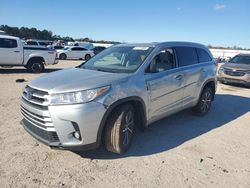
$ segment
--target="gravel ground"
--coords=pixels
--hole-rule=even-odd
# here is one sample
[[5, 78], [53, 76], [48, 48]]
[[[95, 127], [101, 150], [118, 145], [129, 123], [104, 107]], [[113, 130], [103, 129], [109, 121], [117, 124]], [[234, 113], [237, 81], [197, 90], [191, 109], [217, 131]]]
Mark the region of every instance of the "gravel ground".
[[[16, 79], [24, 79], [29, 81], [39, 76], [39, 74], [30, 74], [24, 68], [0, 69], [0, 81], [1, 85], [0, 96], [0, 149], [1, 153], [0, 162], [0, 187], [100, 187], [228, 187], [250, 187], [250, 89], [237, 86], [223, 85], [219, 84], [217, 94], [210, 113], [204, 117], [193, 116], [189, 109], [159, 121], [151, 126], [143, 133], [138, 133], [129, 152], [124, 155], [118, 155], [106, 152], [103, 147], [97, 150], [77, 153], [59, 150], [53, 150], [38, 142], [25, 131], [20, 124], [21, 117], [19, 106], [22, 89], [28, 82], [16, 83]], [[81, 61], [61, 61], [57, 65], [47, 67], [46, 73], [62, 68], [76, 66]]]

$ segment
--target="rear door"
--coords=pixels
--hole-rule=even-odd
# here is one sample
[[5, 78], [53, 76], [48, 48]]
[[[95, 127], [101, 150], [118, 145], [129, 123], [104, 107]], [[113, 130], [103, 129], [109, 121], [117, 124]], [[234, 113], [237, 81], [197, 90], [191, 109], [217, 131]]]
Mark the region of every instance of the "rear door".
[[68, 53], [67, 56], [69, 58], [77, 58], [77, 51], [78, 47], [74, 47], [70, 48]]
[[173, 49], [169, 48], [161, 49], [160, 52], [155, 56], [151, 62], [145, 75], [147, 86], [150, 106], [149, 110], [150, 118], [155, 119], [153, 118], [158, 118], [167, 113], [170, 113], [182, 107], [183, 89], [183, 81], [184, 75], [181, 69], [177, 67], [176, 61], [176, 57]]
[[199, 85], [199, 81], [201, 78], [201, 74], [203, 70], [203, 67], [199, 65], [198, 56], [196, 50], [196, 48], [190, 47], [175, 47], [176, 55], [177, 53], [178, 63], [179, 67], [183, 69], [183, 72], [185, 76], [183, 83], [184, 84], [183, 95], [183, 104], [184, 108], [187, 104], [188, 105], [194, 101], [197, 95], [198, 90], [201, 86]]
[[86, 49], [81, 47], [73, 47], [71, 52], [71, 56], [73, 56], [70, 58], [84, 58], [85, 57], [85, 53]]
[[18, 42], [16, 39], [2, 38], [0, 36], [0, 64], [3, 65], [20, 65], [22, 62], [22, 58], [23, 56], [21, 46], [18, 46]]

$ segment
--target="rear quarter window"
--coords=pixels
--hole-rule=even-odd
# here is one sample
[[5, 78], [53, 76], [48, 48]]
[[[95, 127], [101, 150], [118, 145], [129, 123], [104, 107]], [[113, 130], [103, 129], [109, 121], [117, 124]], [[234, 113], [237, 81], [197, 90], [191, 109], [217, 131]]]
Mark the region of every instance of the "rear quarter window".
[[180, 67], [187, 66], [189, 65], [198, 64], [198, 57], [196, 51], [196, 49], [191, 47], [176, 47], [175, 49], [178, 61], [179, 68]]
[[17, 46], [17, 41], [14, 39], [0, 38], [0, 48], [16, 48]]
[[197, 53], [198, 57], [200, 63], [204, 62], [208, 62], [212, 60], [212, 59], [208, 53], [203, 49], [199, 48], [196, 48]]

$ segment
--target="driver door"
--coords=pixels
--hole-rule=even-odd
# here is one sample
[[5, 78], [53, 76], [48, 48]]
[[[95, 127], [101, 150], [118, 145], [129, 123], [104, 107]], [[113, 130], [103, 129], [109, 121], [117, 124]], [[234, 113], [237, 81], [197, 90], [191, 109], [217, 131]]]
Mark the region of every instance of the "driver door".
[[146, 81], [149, 99], [150, 108], [149, 111], [150, 119], [156, 119], [169, 113], [173, 112], [177, 109], [182, 108], [183, 88], [183, 82], [184, 74], [182, 70], [178, 68], [176, 62], [176, 58], [174, 50], [170, 48], [167, 48], [162, 50], [154, 57], [149, 66], [146, 72]]

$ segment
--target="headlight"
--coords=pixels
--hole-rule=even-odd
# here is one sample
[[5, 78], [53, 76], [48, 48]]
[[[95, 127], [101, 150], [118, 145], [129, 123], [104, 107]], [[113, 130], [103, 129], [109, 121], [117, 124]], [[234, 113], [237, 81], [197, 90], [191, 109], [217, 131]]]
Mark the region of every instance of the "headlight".
[[110, 86], [106, 86], [104, 87], [81, 91], [72, 92], [59, 94], [54, 94], [50, 95], [49, 102], [50, 100], [50, 105], [68, 104], [72, 104], [83, 103], [89, 102], [95, 99], [99, 96], [107, 92], [110, 88]]

